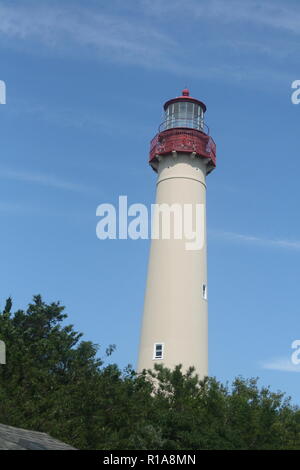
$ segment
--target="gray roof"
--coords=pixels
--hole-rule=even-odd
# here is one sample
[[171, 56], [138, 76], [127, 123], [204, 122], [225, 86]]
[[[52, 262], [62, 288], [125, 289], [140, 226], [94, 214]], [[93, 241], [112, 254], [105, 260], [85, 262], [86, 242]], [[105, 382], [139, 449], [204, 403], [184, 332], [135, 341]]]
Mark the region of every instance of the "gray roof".
[[53, 438], [45, 433], [32, 431], [1, 424], [0, 425], [0, 450], [77, 450], [71, 446]]

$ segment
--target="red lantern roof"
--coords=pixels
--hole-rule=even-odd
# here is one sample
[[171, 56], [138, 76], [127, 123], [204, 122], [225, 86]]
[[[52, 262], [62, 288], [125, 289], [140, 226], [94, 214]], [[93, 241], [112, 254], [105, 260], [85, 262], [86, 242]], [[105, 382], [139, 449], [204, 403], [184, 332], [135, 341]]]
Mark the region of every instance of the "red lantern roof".
[[207, 110], [205, 109], [207, 109], [205, 104], [199, 100], [190, 96], [189, 95], [189, 90], [190, 89], [186, 88], [182, 90], [182, 95], [178, 97], [168, 100], [164, 105], [164, 110], [166, 110], [169, 105], [174, 103], [177, 102], [184, 101], [188, 101], [197, 104], [201, 106], [204, 112]]

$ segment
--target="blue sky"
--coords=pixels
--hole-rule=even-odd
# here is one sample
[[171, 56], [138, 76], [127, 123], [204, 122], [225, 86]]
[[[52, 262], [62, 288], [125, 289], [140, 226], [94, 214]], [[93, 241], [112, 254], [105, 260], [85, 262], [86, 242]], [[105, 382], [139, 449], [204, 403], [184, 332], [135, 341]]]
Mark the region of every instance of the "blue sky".
[[155, 197], [155, 174], [147, 164], [149, 144], [160, 122], [163, 102], [179, 94], [185, 86], [207, 105], [206, 121], [217, 144], [218, 156], [217, 170], [208, 177], [209, 307], [210, 374], [226, 382], [237, 375], [261, 377], [261, 383], [287, 392], [300, 405], [299, 368], [291, 367], [291, 342], [300, 338], [300, 310], [299, 293], [300, 265], [299, 174], [300, 170], [299, 145], [300, 106], [291, 104], [291, 82], [299, 78], [300, 5], [298, 1], [176, 0], [105, 1], [99, 0], [47, 0], [0, 1], [0, 77], [7, 85], [7, 105], [1, 105], [0, 212], [1, 306], [9, 295], [13, 296], [15, 308], [24, 308], [35, 293], [41, 293], [47, 301], [60, 300], [66, 307], [70, 322], [89, 339], [105, 347], [113, 342], [118, 346], [113, 358], [121, 367], [136, 363], [148, 257], [149, 241], [112, 240], [103, 242], [96, 238], [96, 206], [105, 202], [116, 204], [120, 195], [127, 195], [129, 203], [139, 202], [150, 205]]

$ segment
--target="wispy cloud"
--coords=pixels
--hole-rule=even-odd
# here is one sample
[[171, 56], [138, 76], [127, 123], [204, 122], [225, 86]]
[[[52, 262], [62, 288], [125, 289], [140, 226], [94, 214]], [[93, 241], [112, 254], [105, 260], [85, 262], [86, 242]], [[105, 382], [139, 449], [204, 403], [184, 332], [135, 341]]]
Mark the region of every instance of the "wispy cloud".
[[290, 372], [300, 372], [300, 364], [298, 365], [294, 365], [291, 360], [290, 358], [274, 358], [273, 360], [267, 361], [261, 363], [261, 367], [264, 369], [279, 371]]
[[21, 181], [27, 183], [36, 184], [40, 185], [68, 191], [83, 193], [95, 193], [96, 191], [94, 188], [77, 183], [66, 181], [56, 177], [56, 176], [45, 174], [33, 172], [23, 171], [5, 168], [0, 168], [0, 179], [8, 179], [16, 181]]
[[6, 202], [0, 202], [0, 213], [16, 213], [23, 212], [25, 207], [18, 203]]
[[250, 235], [224, 231], [218, 230], [210, 230], [210, 234], [215, 237], [220, 238], [227, 241], [234, 242], [239, 242], [258, 245], [269, 247], [273, 247], [282, 249], [286, 249], [300, 251], [300, 241], [298, 240], [294, 241], [285, 239], [277, 239], [267, 238]]
[[177, 43], [168, 35], [150, 25], [119, 16], [100, 13], [95, 9], [75, 7], [71, 8], [54, 6], [49, 7], [36, 5], [16, 6], [9, 6], [1, 2], [0, 7], [0, 35], [14, 39], [18, 39], [23, 42], [33, 40], [37, 40], [41, 43], [53, 49], [66, 50], [71, 54], [76, 45], [85, 48], [86, 54], [90, 54], [111, 60], [125, 63], [142, 65], [146, 67], [161, 67], [168, 62], [168, 51], [171, 55], [172, 49], [176, 49]]
[[115, 129], [118, 128], [118, 134], [127, 137], [133, 128], [138, 132], [147, 135], [152, 131], [152, 127], [145, 124], [140, 120], [129, 121], [129, 119], [125, 121], [122, 116], [111, 114], [102, 110], [96, 111], [85, 109], [81, 107], [76, 108], [76, 104], [73, 108], [59, 107], [51, 107], [50, 105], [38, 104], [22, 99], [10, 101], [11, 106], [7, 107], [6, 114], [14, 118], [20, 116], [29, 116], [52, 125], [58, 125], [64, 128], [74, 128], [80, 130], [99, 133], [111, 136], [115, 136]]
[[181, 18], [185, 17], [189, 17], [190, 21], [199, 21], [199, 19], [207, 18], [222, 23], [252, 23], [290, 32], [294, 34], [300, 34], [300, 10], [299, 5], [291, 5], [291, 3], [274, 0], [266, 0], [263, 2], [256, 0], [218, 0], [203, 1], [195, 0], [186, 0], [183, 7], [182, 0], [143, 0], [143, 4], [149, 14], [159, 17], [172, 17], [176, 16], [180, 13]]
[[[276, 81], [281, 82], [285, 81], [289, 82], [291, 78], [288, 63], [283, 61], [288, 58], [294, 63], [295, 69], [299, 60], [299, 52], [298, 37], [300, 33], [300, 5], [274, 0], [267, 0], [263, 2], [256, 0], [214, 0], [209, 1], [187, 0], [183, 4], [181, 0], [143, 0], [144, 10], [157, 21], [161, 23], [165, 21], [171, 23], [180, 17], [182, 25], [187, 21], [192, 32], [194, 26], [199, 26], [199, 39], [201, 59], [205, 59], [204, 71], [208, 65], [207, 72], [218, 79], [219, 73], [210, 68], [211, 59], [216, 58], [216, 65], [224, 75], [239, 80], [255, 82], [264, 80], [269, 74], [269, 83]], [[284, 62], [285, 68], [276, 66], [278, 61]], [[228, 67], [222, 57], [227, 58]], [[200, 35], [203, 29], [204, 34]]]
[[[183, 5], [182, 0], [145, 0], [141, 2], [132, 1], [123, 5], [118, 1], [115, 13], [112, 7], [80, 6], [75, 2], [70, 6], [67, 1], [60, 6], [56, 1], [51, 6], [30, 0], [25, 6], [14, 4], [9, 5], [0, 0], [0, 38], [6, 40], [30, 51], [34, 42], [58, 53], [65, 53], [79, 57], [89, 57], [116, 63], [166, 71], [170, 73], [187, 77], [223, 79], [229, 78], [239, 81], [261, 82], [268, 77], [268, 81], [290, 81], [289, 71], [281, 67], [274, 72], [274, 67], [263, 63], [255, 67], [246, 61], [248, 56], [260, 54], [275, 57], [286, 57], [291, 49], [289, 40], [281, 40], [280, 47], [272, 46], [272, 40], [260, 43], [254, 32], [245, 38], [240, 38], [239, 33], [235, 34], [231, 23], [247, 23], [247, 26], [256, 25], [267, 26], [274, 30], [300, 34], [300, 8], [267, 1], [262, 4], [258, 1], [222, 0], [201, 1], [186, 0]], [[216, 22], [226, 30], [220, 30], [219, 36], [224, 36], [224, 44], [216, 44], [214, 31], [210, 26], [211, 22]], [[178, 19], [183, 28], [194, 28], [188, 36], [168, 25]], [[229, 50], [237, 55], [237, 60], [226, 60], [220, 52], [221, 48], [227, 55]]]

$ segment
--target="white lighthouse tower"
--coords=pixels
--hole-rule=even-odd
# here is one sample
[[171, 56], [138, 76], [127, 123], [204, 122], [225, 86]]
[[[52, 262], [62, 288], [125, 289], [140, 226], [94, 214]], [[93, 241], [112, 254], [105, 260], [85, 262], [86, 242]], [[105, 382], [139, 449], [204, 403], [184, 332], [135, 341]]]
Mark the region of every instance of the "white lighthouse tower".
[[151, 243], [138, 364], [138, 371], [145, 369], [153, 369], [154, 364], [159, 363], [171, 369], [181, 363], [184, 371], [193, 365], [200, 379], [208, 374], [208, 304], [206, 229], [205, 209], [206, 205], [206, 175], [216, 167], [216, 147], [204, 122], [205, 104], [197, 99], [190, 97], [188, 89], [184, 89], [181, 96], [167, 101], [164, 105], [165, 118], [151, 144], [150, 153], [150, 164], [158, 175], [157, 180], [156, 205], [181, 208], [183, 213], [186, 206], [194, 208], [197, 215], [196, 207], [202, 207], [204, 211], [198, 230], [202, 230], [202, 245], [196, 249], [187, 249], [187, 243], [191, 241], [184, 235], [179, 239], [175, 233], [175, 222], [171, 228], [170, 236], [167, 240], [162, 237], [152, 239]]

